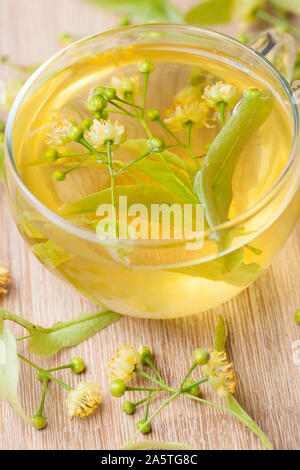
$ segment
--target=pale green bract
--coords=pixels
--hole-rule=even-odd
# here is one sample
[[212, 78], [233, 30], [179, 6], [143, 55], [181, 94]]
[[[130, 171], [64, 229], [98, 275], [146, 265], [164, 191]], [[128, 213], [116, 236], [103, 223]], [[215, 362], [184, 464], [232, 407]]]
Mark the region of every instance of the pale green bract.
[[123, 316], [117, 313], [109, 310], [92, 314], [80, 314], [76, 322], [58, 323], [49, 328], [35, 331], [31, 331], [30, 342], [27, 348], [29, 352], [44, 356], [49, 356], [54, 354], [63, 348], [75, 346], [86, 340], [107, 326], [120, 319]]
[[288, 11], [296, 14], [300, 14], [300, 1], [298, 0], [271, 0], [271, 3], [275, 6], [285, 11]]
[[207, 25], [222, 24], [230, 22], [232, 18], [232, 10], [233, 0], [207, 0], [197, 5], [187, 12], [185, 16], [185, 20], [189, 23], [203, 25]]
[[22, 419], [29, 423], [29, 419], [24, 411], [19, 399], [17, 390], [19, 377], [19, 360], [17, 355], [16, 340], [8, 328], [2, 328], [2, 331], [0, 335], [0, 395], [14, 410]]
[[[239, 404], [232, 394], [229, 393], [226, 398], [227, 408], [233, 415], [237, 419], [253, 432], [260, 440], [266, 450], [273, 450], [273, 445], [264, 433]], [[226, 343], [226, 335], [227, 337], [225, 322], [220, 314], [215, 334], [214, 347], [215, 350], [220, 352], [225, 351]]]
[[105, 310], [95, 313], [83, 313], [79, 315], [78, 319], [66, 323], [61, 322], [56, 324], [49, 328], [42, 328], [41, 326], [35, 325], [20, 317], [0, 307], [0, 332], [2, 331], [3, 325], [3, 320], [8, 320], [17, 323], [28, 330], [30, 342], [27, 348], [30, 352], [44, 356], [49, 356], [54, 354], [61, 349], [78, 345], [109, 325], [120, 319], [123, 315], [109, 310]]

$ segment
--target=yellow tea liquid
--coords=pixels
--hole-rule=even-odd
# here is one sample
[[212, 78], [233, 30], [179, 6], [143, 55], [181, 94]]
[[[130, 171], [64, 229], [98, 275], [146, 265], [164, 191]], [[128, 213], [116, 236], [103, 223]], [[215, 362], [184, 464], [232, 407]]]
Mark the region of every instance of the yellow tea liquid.
[[[63, 159], [51, 165], [42, 159], [47, 147], [45, 139], [51, 118], [58, 114], [71, 117], [77, 122], [92, 118], [85, 105], [89, 93], [96, 87], [110, 85], [111, 77], [126, 77], [138, 74], [136, 65], [146, 58], [155, 64], [155, 71], [150, 75], [146, 108], [159, 108], [163, 120], [165, 111], [171, 107], [176, 95], [191, 84], [191, 76], [201, 72], [203, 80], [216, 82], [221, 80], [237, 87], [241, 94], [250, 87], [269, 91], [275, 99], [271, 115], [247, 142], [235, 168], [232, 181], [233, 193], [228, 218], [233, 219], [253, 207], [272, 187], [281, 174], [288, 160], [292, 144], [291, 121], [285, 110], [284, 102], [275, 85], [243, 64], [238, 68], [234, 68], [229, 58], [216, 56], [208, 51], [186, 50], [181, 46], [166, 48], [148, 45], [147, 49], [143, 46], [129, 47], [86, 58], [55, 75], [34, 92], [22, 108], [13, 131], [13, 149], [18, 170], [25, 185], [41, 203], [56, 214], [69, 205], [89, 195], [110, 188], [111, 180], [108, 167], [92, 159], [71, 172], [64, 181], [53, 180], [53, 170], [64, 171], [74, 164], [74, 160]], [[144, 243], [118, 246], [93, 238], [95, 229], [88, 224], [96, 218], [96, 213], [74, 214], [66, 218], [70, 224], [68, 231], [57, 225], [36, 206], [27, 203], [22, 194], [18, 194], [12, 203], [19, 228], [29, 243], [33, 252], [49, 269], [70, 282], [89, 299], [124, 314], [152, 318], [166, 318], [190, 315], [203, 311], [230, 299], [256, 278], [268, 264], [289, 234], [296, 216], [295, 203], [291, 203], [275, 222], [275, 214], [281, 200], [254, 219], [244, 220], [232, 233], [232, 241], [226, 249], [230, 252], [244, 244], [246, 248], [239, 248], [229, 260], [227, 268], [215, 241], [206, 237], [202, 250], [187, 252], [183, 245], [168, 243], [158, 246]], [[200, 157], [222, 128], [216, 112], [209, 126], [192, 130], [191, 145], [195, 154]], [[122, 195], [122, 185], [141, 187], [151, 185], [161, 188], [160, 183], [132, 166], [129, 172], [116, 177], [116, 190]], [[109, 120], [113, 123], [117, 120], [127, 128], [127, 140], [148, 138], [144, 128], [134, 118], [115, 113], [109, 113]], [[125, 144], [113, 152], [113, 159], [124, 165], [137, 157]], [[147, 122], [153, 135], [163, 138], [167, 145], [174, 143], [171, 136], [156, 122]], [[187, 164], [193, 164], [189, 152], [180, 146], [169, 149]], [[80, 152], [80, 144], [70, 142], [62, 152]], [[134, 202], [145, 202], [145, 192], [140, 188]], [[86, 239], [78, 235], [75, 226], [87, 231]], [[272, 222], [266, 230], [260, 230], [268, 217]], [[183, 142], [186, 138], [186, 131], [175, 133]], [[181, 178], [188, 181], [189, 175], [182, 170]], [[228, 111], [226, 119], [230, 119], [232, 111]], [[141, 87], [144, 78], [140, 75]], [[140, 96], [136, 102], [142, 104]]]

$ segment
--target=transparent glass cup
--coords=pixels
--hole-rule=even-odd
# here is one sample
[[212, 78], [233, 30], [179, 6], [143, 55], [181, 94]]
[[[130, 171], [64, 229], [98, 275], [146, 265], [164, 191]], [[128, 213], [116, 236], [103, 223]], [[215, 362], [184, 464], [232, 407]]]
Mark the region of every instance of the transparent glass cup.
[[[278, 37], [272, 32], [262, 35], [252, 44], [259, 52], [228, 37], [212, 31], [192, 26], [156, 24], [123, 28], [84, 39], [60, 52], [38, 69], [21, 90], [11, 110], [6, 130], [6, 185], [8, 198], [13, 216], [21, 233], [33, 252], [49, 270], [72, 285], [93, 303], [105, 306], [126, 315], [155, 319], [180, 317], [196, 314], [225, 302], [243, 290], [265, 270], [288, 238], [299, 216], [300, 151], [297, 147], [298, 127], [298, 111], [291, 87], [282, 74], [290, 78], [295, 51], [289, 36], [284, 33]], [[253, 71], [264, 77], [266, 84], [270, 83], [284, 102], [286, 115], [293, 132], [293, 143], [289, 159], [279, 178], [254, 206], [231, 220], [215, 228], [216, 233], [230, 235], [242, 229], [238, 237], [233, 237], [230, 245], [222, 252], [218, 252], [217, 244], [210, 238], [211, 233], [207, 230], [204, 235], [205, 243], [200, 250], [186, 251], [186, 240], [119, 240], [99, 239], [95, 233], [76, 225], [54, 213], [37, 199], [22, 181], [15, 163], [16, 141], [15, 135], [18, 131], [18, 119], [27, 100], [49, 80], [61, 71], [85, 58], [93, 58], [95, 54], [116, 57], [121, 49], [137, 45], [147, 48], [149, 44], [167, 50], [175, 45], [201, 53], [205, 50], [221, 62], [225, 60], [234, 68]], [[257, 255], [248, 250], [242, 262], [247, 265], [246, 273], [238, 260], [241, 248], [250, 244], [262, 249], [258, 269], [250, 266], [257, 266]], [[224, 276], [220, 264], [229, 259], [233, 265], [229, 276]], [[265, 58], [266, 54], [276, 65], [277, 69]]]

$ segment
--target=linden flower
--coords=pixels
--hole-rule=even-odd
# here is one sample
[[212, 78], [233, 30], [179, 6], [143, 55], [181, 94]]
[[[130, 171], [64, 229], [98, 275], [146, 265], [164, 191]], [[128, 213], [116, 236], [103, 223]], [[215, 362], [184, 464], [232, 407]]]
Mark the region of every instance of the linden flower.
[[97, 383], [93, 382], [79, 382], [74, 390], [70, 391], [66, 401], [67, 410], [70, 418], [79, 416], [81, 418], [89, 415], [93, 413], [101, 402], [100, 387]]
[[198, 99], [193, 99], [182, 103], [175, 103], [175, 106], [168, 111], [167, 112], [168, 117], [165, 119], [165, 123], [171, 126], [172, 130], [179, 131], [183, 129], [188, 122], [194, 123], [195, 127], [207, 126], [207, 115], [208, 109], [205, 103]]
[[230, 393], [234, 394], [235, 388], [237, 383], [235, 379], [235, 375], [233, 367], [233, 363], [229, 363], [225, 352], [214, 351], [210, 356], [208, 363], [202, 366], [202, 373], [210, 377], [208, 380], [211, 385], [217, 392], [220, 396], [225, 397]]
[[234, 3], [233, 8], [234, 20], [239, 21], [241, 21], [247, 24], [255, 20], [255, 14], [254, 14], [256, 10], [264, 8], [265, 4], [266, 4], [266, 0], [235, 0]]
[[114, 379], [114, 380], [118, 379], [127, 382], [131, 380], [134, 374], [135, 367], [141, 363], [141, 356], [143, 349], [141, 345], [138, 350], [134, 349], [131, 345], [124, 344], [123, 347], [118, 348], [116, 356], [112, 358], [112, 359], [106, 370], [107, 374], [106, 378]]
[[69, 134], [73, 124], [72, 124], [71, 120], [61, 115], [57, 115], [51, 119], [51, 123], [48, 131], [46, 135], [46, 142], [48, 145], [57, 147], [64, 146], [71, 141]]
[[213, 85], [208, 85], [204, 90], [203, 98], [209, 108], [216, 108], [220, 102], [226, 103], [228, 108], [232, 108], [237, 103], [239, 95], [238, 90], [235, 86], [220, 81]]
[[140, 78], [138, 75], [134, 75], [130, 77], [112, 77], [111, 80], [111, 86], [116, 90], [118, 97], [122, 99], [126, 99], [126, 95], [127, 93], [131, 93], [133, 99], [134, 99], [138, 96], [139, 96], [142, 90], [140, 84]]
[[7, 292], [7, 291], [4, 286], [10, 282], [10, 274], [8, 270], [0, 265], [0, 294], [6, 294]]
[[126, 139], [126, 130], [124, 126], [120, 125], [117, 120], [113, 125], [110, 121], [100, 120], [94, 119], [93, 124], [89, 130], [85, 132], [85, 138], [97, 151], [106, 150], [105, 145], [107, 141], [112, 141], [112, 150], [117, 149]]

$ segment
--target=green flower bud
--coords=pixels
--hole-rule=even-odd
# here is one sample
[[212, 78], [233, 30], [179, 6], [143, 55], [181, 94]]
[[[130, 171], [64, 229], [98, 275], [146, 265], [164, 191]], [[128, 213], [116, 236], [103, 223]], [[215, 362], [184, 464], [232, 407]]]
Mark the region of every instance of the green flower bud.
[[38, 380], [43, 383], [48, 380], [49, 380], [48, 376], [44, 373], [43, 372], [39, 372], [38, 375]]
[[118, 26], [121, 27], [127, 26], [130, 25], [130, 20], [127, 15], [126, 17], [125, 15], [123, 16], [121, 16], [118, 21]]
[[116, 98], [117, 94], [115, 89], [111, 87], [110, 88], [106, 88], [101, 94], [105, 100], [110, 101]]
[[165, 148], [165, 144], [164, 140], [158, 137], [154, 137], [148, 140], [148, 147], [153, 151], [157, 151], [162, 152]]
[[82, 128], [77, 125], [73, 124], [69, 132], [69, 137], [71, 140], [72, 141], [79, 141], [82, 137], [84, 132]]
[[119, 397], [123, 396], [126, 390], [126, 386], [124, 382], [122, 380], [118, 379], [119, 380], [114, 380], [110, 385], [110, 390], [111, 394], [115, 397]]
[[83, 359], [77, 357], [73, 357], [70, 363], [70, 367], [72, 371], [74, 374], [78, 374], [82, 373], [85, 369], [85, 364], [83, 360]]
[[59, 158], [57, 150], [53, 148], [48, 148], [44, 154], [44, 158], [47, 162], [51, 163], [56, 161]]
[[87, 109], [91, 112], [100, 111], [106, 107], [107, 103], [107, 102], [102, 96], [98, 95], [94, 95], [93, 97], [88, 100], [87, 105]]
[[46, 427], [47, 423], [47, 421], [45, 417], [41, 415], [37, 414], [33, 416], [32, 415], [31, 420], [30, 419], [32, 425], [35, 429], [40, 430]]
[[158, 109], [149, 109], [146, 113], [146, 119], [150, 121], [155, 121], [159, 119], [160, 117], [160, 113]]
[[86, 120], [88, 119], [84, 120], [80, 123], [82, 124], [80, 125], [83, 130], [89, 130], [92, 124], [92, 121], [90, 120]]
[[298, 310], [295, 312], [295, 316], [294, 319], [295, 317], [295, 321], [299, 326], [300, 324], [300, 310]]
[[201, 365], [205, 365], [209, 360], [210, 359], [210, 355], [207, 350], [201, 349], [196, 349], [193, 354], [194, 363]]
[[151, 431], [151, 427], [150, 423], [144, 424], [144, 421], [138, 421], [136, 425], [137, 429], [138, 430], [139, 430], [143, 427], [142, 431], [140, 431], [144, 434], [146, 434], [150, 432]]
[[133, 414], [136, 408], [136, 407], [133, 403], [129, 401], [125, 401], [122, 406], [123, 410], [126, 414]]
[[151, 73], [153, 72], [155, 68], [154, 64], [150, 61], [149, 60], [145, 60], [138, 64], [137, 68], [140, 73]]
[[98, 86], [100, 87], [96, 87], [93, 91], [93, 95], [95, 96], [96, 95], [101, 95], [106, 88], [105, 86]]
[[144, 364], [145, 364], [146, 360], [149, 359], [151, 360], [152, 356], [151, 350], [147, 347], [143, 347], [142, 353], [141, 356], [141, 363]]
[[259, 90], [256, 88], [250, 88], [248, 89], [244, 92], [244, 96], [247, 97], [253, 97], [258, 95], [259, 94]]
[[60, 171], [58, 170], [54, 172], [53, 175], [54, 180], [59, 181], [64, 181], [66, 179], [66, 175], [64, 171]]
[[[191, 387], [187, 393], [196, 397], [198, 397], [200, 394], [200, 388], [198, 383], [196, 386], [195, 384], [192, 388]], [[195, 382], [191, 380], [187, 382], [184, 387], [185, 388], [194, 384]]]

